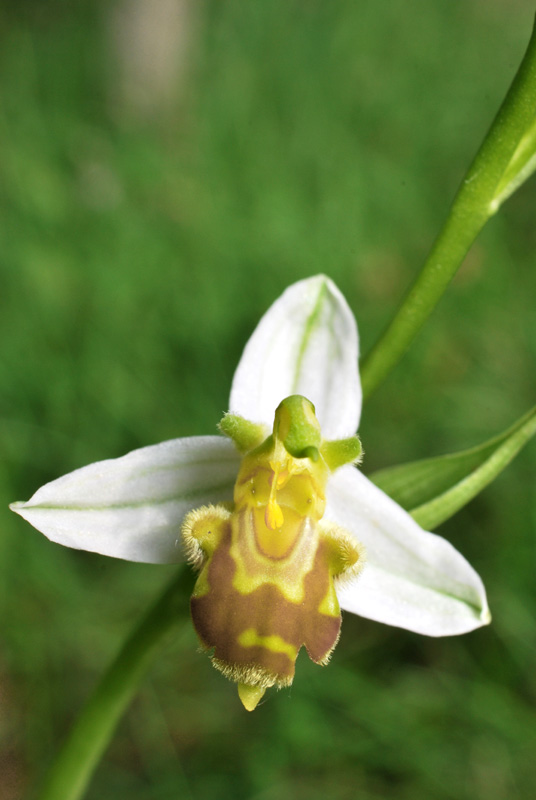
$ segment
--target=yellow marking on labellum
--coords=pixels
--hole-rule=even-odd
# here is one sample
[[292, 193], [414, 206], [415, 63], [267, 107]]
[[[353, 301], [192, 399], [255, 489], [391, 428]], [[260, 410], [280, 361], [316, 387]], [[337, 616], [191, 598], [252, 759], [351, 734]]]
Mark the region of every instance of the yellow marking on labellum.
[[263, 515], [261, 509], [252, 509], [252, 521], [254, 528], [255, 540], [260, 554], [272, 560], [280, 560], [291, 556], [292, 550], [299, 537], [303, 517], [299, 515], [291, 508], [286, 508], [284, 524], [275, 529], [270, 528], [266, 523], [266, 514]]
[[233, 585], [241, 594], [248, 595], [263, 584], [273, 584], [290, 602], [299, 603], [304, 601], [304, 578], [312, 570], [318, 545], [318, 529], [314, 521], [307, 517], [301, 517], [291, 510], [287, 510], [287, 517], [285, 527], [275, 534], [264, 526], [264, 517], [261, 509], [251, 509], [247, 508], [234, 513], [231, 521], [232, 535], [230, 554], [236, 566], [236, 571], [233, 578]]
[[290, 659], [295, 660], [297, 656], [297, 651], [296, 647], [288, 643], [278, 635], [271, 635], [263, 636], [258, 634], [254, 628], [249, 628], [240, 634], [237, 641], [242, 647], [253, 647], [258, 646], [266, 648], [276, 653], [285, 653]]
[[285, 399], [276, 410], [273, 432], [260, 445], [249, 429], [242, 433], [240, 418], [232, 416], [221, 429], [235, 441], [243, 452], [251, 441], [251, 448], [243, 457], [235, 485], [232, 511], [222, 505], [205, 507], [187, 514], [181, 531], [188, 561], [200, 571], [191, 600], [192, 619], [203, 648], [211, 652], [212, 664], [226, 676], [238, 683], [239, 697], [247, 710], [253, 710], [269, 686], [285, 687], [292, 683], [298, 651], [304, 646], [310, 658], [321, 665], [327, 663], [339, 637], [341, 617], [334, 583], [357, 575], [364, 562], [364, 549], [343, 529], [322, 522], [326, 503], [325, 491], [332, 464], [340, 465], [355, 459], [356, 445], [352, 448], [328, 442], [329, 459], [324, 458], [320, 430], [312, 404], [303, 397], [295, 396]]
[[325, 595], [318, 607], [319, 613], [335, 617], [340, 615], [340, 608], [335, 589], [331, 582]]

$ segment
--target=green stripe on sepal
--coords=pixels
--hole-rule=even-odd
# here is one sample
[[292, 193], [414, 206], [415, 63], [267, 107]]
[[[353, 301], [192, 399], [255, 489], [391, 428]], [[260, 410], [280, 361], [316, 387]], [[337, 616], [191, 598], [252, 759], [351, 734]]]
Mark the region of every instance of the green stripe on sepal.
[[432, 529], [448, 519], [472, 499], [504, 469], [536, 432], [536, 406], [507, 430], [477, 447], [456, 453], [405, 464], [379, 471], [370, 476], [371, 480], [410, 513], [423, 528]]

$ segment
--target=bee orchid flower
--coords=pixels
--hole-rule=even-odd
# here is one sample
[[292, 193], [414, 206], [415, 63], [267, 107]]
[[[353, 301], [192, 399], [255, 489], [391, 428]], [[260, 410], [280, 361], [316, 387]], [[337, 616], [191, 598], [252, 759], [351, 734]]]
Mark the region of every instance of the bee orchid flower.
[[303, 645], [314, 662], [326, 664], [338, 640], [342, 610], [430, 636], [462, 634], [490, 622], [483, 582], [465, 559], [445, 539], [421, 529], [409, 514], [365, 477], [358, 467], [362, 452], [357, 434], [362, 399], [358, 367], [358, 337], [356, 324], [347, 302], [331, 280], [321, 275], [291, 285], [264, 315], [245, 348], [232, 382], [230, 409], [220, 424], [221, 435], [177, 439], [138, 449], [120, 458], [94, 463], [44, 485], [27, 501], [10, 507], [55, 543], [128, 560], [162, 564], [188, 560], [198, 573], [191, 602], [192, 617], [202, 648], [210, 652], [214, 666], [238, 684], [238, 693], [246, 709], [253, 710], [268, 687], [291, 684], [298, 652]]

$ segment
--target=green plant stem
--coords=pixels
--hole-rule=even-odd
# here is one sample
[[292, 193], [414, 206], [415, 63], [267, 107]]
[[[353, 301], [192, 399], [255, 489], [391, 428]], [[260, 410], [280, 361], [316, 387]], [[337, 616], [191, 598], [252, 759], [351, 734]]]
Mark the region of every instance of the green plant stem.
[[150, 664], [164, 636], [184, 614], [187, 602], [188, 571], [181, 569], [133, 631], [78, 718], [75, 725], [46, 778], [39, 800], [77, 800], [82, 796], [95, 769], [108, 744], [117, 724]]
[[[433, 310], [459, 267], [476, 237], [487, 221], [498, 209], [502, 200], [508, 196], [503, 187], [502, 180], [508, 168], [515, 167], [514, 155], [523, 137], [534, 121], [536, 113], [536, 27], [534, 27], [526, 53], [500, 109], [458, 191], [445, 224], [440, 232], [422, 269], [389, 325], [362, 363], [361, 370], [364, 398], [368, 397], [398, 362]], [[517, 189], [516, 175], [509, 175], [509, 185]], [[528, 159], [524, 158], [519, 167], [520, 171]]]

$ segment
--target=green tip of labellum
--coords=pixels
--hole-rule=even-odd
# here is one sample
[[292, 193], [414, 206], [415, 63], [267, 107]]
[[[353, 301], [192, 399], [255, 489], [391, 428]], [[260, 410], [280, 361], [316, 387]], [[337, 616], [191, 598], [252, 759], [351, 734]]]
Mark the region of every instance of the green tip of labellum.
[[321, 454], [331, 472], [346, 464], [359, 462], [362, 456], [362, 448], [360, 440], [356, 435], [345, 439], [323, 442], [321, 449]]
[[261, 688], [260, 686], [256, 686], [240, 683], [238, 685], [238, 691], [239, 697], [246, 710], [253, 711], [265, 693], [265, 688]]
[[320, 426], [316, 418], [314, 405], [302, 395], [292, 395], [283, 400], [276, 410], [273, 432], [275, 437], [282, 442], [287, 452], [294, 458], [309, 458], [314, 461], [318, 461], [321, 436]]

